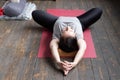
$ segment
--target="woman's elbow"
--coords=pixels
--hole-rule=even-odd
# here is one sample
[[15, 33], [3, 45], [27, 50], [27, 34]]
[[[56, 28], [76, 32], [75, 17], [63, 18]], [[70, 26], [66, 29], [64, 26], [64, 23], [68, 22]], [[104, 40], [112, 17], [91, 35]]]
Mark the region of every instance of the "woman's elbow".
[[50, 48], [57, 48], [58, 46], [57, 41], [55, 40], [51, 40], [50, 44], [49, 45]]
[[86, 50], [87, 46], [86, 41], [83, 41], [83, 49]]
[[82, 47], [83, 50], [86, 50], [87, 46], [86, 41], [84, 40], [80, 40], [80, 49]]
[[52, 40], [49, 45], [50, 49], [52, 49], [54, 45], [53, 46]]

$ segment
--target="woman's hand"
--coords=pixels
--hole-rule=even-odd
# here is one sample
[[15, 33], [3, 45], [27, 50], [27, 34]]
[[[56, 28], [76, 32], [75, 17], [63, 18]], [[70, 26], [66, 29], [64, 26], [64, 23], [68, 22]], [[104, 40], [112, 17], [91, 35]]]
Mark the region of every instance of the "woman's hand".
[[63, 70], [65, 76], [66, 75], [67, 75], [71, 69], [72, 70], [76, 65], [76, 63], [74, 62], [62, 61], [56, 63], [58, 64], [58, 65], [61, 70]]
[[65, 61], [63, 62], [67, 65], [64, 66], [65, 69], [69, 71], [73, 69], [77, 64], [75, 62], [71, 62]]

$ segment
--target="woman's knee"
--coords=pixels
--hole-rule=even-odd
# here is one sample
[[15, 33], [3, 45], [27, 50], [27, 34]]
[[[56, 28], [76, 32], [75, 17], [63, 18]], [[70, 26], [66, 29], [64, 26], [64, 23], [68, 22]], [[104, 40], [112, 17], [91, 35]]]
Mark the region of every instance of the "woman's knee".
[[32, 16], [36, 16], [36, 15], [41, 13], [41, 10], [35, 10], [32, 12]]
[[35, 9], [32, 13], [32, 17], [35, 18], [36, 14], [38, 11], [36, 10]]
[[101, 8], [92, 8], [94, 11], [100, 14], [104, 13], [103, 12]]
[[39, 21], [41, 17], [42, 20], [44, 16], [44, 11], [40, 10], [34, 10], [32, 13], [32, 17], [35, 21]]

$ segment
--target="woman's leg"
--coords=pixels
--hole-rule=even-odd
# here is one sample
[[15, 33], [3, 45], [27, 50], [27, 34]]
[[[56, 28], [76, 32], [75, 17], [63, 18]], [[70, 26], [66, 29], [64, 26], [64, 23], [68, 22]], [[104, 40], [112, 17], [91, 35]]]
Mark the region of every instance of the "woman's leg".
[[79, 16], [76, 17], [80, 20], [80, 21], [82, 25], [83, 31], [88, 28], [88, 27], [94, 23], [100, 18], [102, 14], [102, 10], [98, 8], [93, 8], [83, 14]]
[[51, 31], [53, 31], [53, 28], [54, 24], [58, 17], [56, 16], [54, 16], [44, 11], [40, 10], [36, 10], [32, 12], [32, 16], [35, 22], [36, 22], [46, 28], [50, 30]]

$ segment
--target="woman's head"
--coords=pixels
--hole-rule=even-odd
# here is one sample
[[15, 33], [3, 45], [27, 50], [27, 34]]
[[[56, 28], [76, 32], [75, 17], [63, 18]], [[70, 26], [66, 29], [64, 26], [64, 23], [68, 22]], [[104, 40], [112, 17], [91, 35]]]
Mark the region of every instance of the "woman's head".
[[77, 40], [75, 35], [74, 30], [69, 27], [65, 27], [67, 28], [64, 28], [61, 34], [60, 40], [59, 43], [59, 48], [66, 52], [69, 52], [74, 51], [78, 49]]
[[68, 38], [61, 37], [59, 43], [59, 48], [66, 52], [71, 52], [77, 50], [78, 50], [77, 39], [73, 37], [66, 37]]

